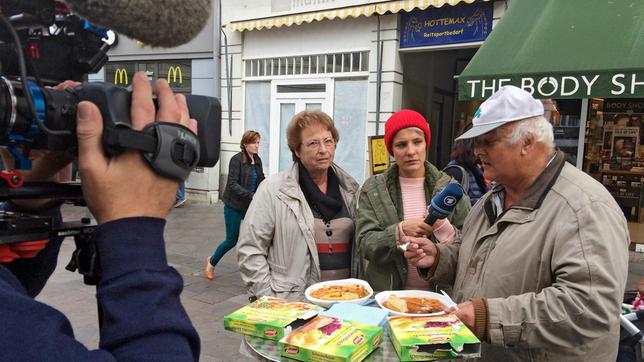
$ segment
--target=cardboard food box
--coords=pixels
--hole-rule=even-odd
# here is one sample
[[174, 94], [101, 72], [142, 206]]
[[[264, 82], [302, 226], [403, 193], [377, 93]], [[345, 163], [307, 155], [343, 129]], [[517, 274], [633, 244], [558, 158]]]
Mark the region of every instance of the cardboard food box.
[[277, 341], [288, 334], [293, 330], [304, 324], [317, 315], [323, 308], [319, 306], [307, 303], [291, 301], [284, 299], [265, 296], [252, 303], [224, 317], [224, 325], [225, 329], [235, 332]]
[[343, 320], [328, 316], [318, 316], [279, 341], [280, 355], [301, 361], [322, 362], [328, 362], [361, 361], [377, 348], [382, 341], [384, 331], [382, 327]]
[[469, 358], [480, 357], [481, 351], [480, 341], [455, 315], [441, 315], [439, 316], [411, 317], [402, 316], [390, 318], [388, 322], [389, 334], [391, 340], [401, 361], [420, 361], [440, 359]]

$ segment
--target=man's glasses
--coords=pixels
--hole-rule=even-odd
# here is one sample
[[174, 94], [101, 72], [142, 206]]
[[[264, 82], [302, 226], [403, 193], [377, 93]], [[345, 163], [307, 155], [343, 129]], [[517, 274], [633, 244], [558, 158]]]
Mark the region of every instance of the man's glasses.
[[312, 151], [314, 150], [318, 150], [323, 143], [326, 148], [334, 148], [336, 144], [336, 141], [332, 138], [326, 138], [328, 139], [320, 140], [312, 140], [305, 143], [304, 144], [304, 145], [307, 149]]

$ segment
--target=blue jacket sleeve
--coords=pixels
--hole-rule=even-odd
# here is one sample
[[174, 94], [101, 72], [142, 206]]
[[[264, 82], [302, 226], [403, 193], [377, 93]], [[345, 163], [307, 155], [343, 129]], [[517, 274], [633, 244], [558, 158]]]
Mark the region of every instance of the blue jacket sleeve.
[[99, 349], [91, 351], [74, 338], [70, 323], [62, 313], [31, 298], [22, 285], [8, 269], [0, 266], [0, 313], [3, 326], [0, 330], [0, 360], [131, 361], [198, 361], [200, 347], [199, 338], [180, 302], [179, 296], [183, 285], [180, 275], [167, 264], [163, 236], [164, 220], [151, 218], [128, 218], [107, 223], [98, 227], [96, 234], [103, 275], [97, 289], [97, 301], [101, 320]]

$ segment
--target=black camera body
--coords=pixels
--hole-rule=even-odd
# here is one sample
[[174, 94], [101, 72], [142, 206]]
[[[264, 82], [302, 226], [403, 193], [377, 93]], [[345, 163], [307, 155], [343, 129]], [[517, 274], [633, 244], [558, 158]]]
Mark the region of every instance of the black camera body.
[[[103, 117], [103, 149], [108, 156], [116, 155], [127, 149], [139, 150], [157, 174], [183, 181], [194, 167], [213, 167], [219, 160], [221, 124], [221, 106], [217, 98], [197, 95], [185, 95], [190, 115], [197, 121], [198, 136], [184, 126], [173, 123], [153, 122], [140, 131], [132, 129], [130, 116], [131, 94], [129, 90], [104, 82], [85, 83], [72, 89], [58, 90], [49, 87], [67, 80], [85, 81], [88, 73], [95, 73], [106, 64], [109, 45], [104, 41], [107, 29], [98, 28], [70, 13], [64, 2], [53, 0], [0, 0], [0, 146], [6, 146], [16, 158], [16, 169], [27, 169], [31, 167], [26, 155], [32, 149], [78, 152], [76, 136], [76, 112], [79, 101], [90, 101], [97, 105]], [[88, 284], [94, 284], [100, 272], [92, 239], [93, 222], [86, 220], [55, 226], [51, 219], [30, 215], [0, 211], [0, 244], [32, 240], [33, 232], [51, 237], [74, 236], [77, 250], [67, 269], [80, 271]], [[20, 180], [20, 174], [0, 172], [0, 202], [14, 199], [44, 198], [82, 202], [81, 185], [42, 183], [31, 185]]]
[[[10, 16], [10, 23], [0, 28], [0, 145], [15, 147], [25, 146], [32, 149], [67, 150], [75, 151], [75, 128], [76, 106], [79, 101], [88, 100], [94, 102], [102, 112], [105, 132], [104, 147], [107, 155], [115, 155], [127, 148], [138, 145], [136, 141], [125, 145], [118, 144], [120, 137], [114, 135], [115, 131], [127, 132], [131, 125], [129, 117], [131, 96], [129, 91], [107, 83], [86, 83], [73, 90], [58, 91], [44, 86], [57, 84], [65, 80], [83, 81], [88, 74], [100, 70], [108, 60], [107, 53], [109, 46], [103, 39], [108, 29], [98, 28], [70, 13], [62, 2], [50, 0], [32, 0], [28, 1], [0, 0], [0, 9], [2, 13]], [[218, 100], [212, 97], [193, 95], [186, 95], [190, 116], [198, 121], [198, 146], [194, 153], [199, 155], [198, 161], [187, 166], [213, 167], [218, 160], [220, 143], [221, 106]], [[157, 137], [166, 136], [165, 143], [157, 142], [166, 146], [173, 133], [180, 137], [184, 132], [171, 132], [168, 125], [163, 128], [167, 132], [157, 133]], [[188, 171], [180, 173], [160, 173], [178, 179], [183, 179], [188, 175]], [[192, 145], [188, 144], [183, 148], [190, 149]], [[173, 160], [161, 160], [156, 162], [169, 162]], [[193, 161], [194, 155], [186, 157]], [[153, 154], [148, 159], [157, 159]], [[140, 143], [146, 143], [142, 137]]]

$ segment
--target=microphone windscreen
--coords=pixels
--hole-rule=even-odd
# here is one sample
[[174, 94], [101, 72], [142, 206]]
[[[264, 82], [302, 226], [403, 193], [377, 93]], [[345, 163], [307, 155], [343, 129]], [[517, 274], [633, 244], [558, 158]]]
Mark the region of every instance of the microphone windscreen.
[[457, 183], [449, 183], [444, 189], [433, 197], [428, 212], [438, 218], [445, 218], [451, 214], [464, 194], [462, 187]]
[[75, 13], [93, 23], [113, 30], [118, 33], [140, 41], [146, 45], [158, 47], [174, 47], [188, 42], [198, 35], [208, 21], [212, 8], [210, 0], [76, 0], [64, 0]]

